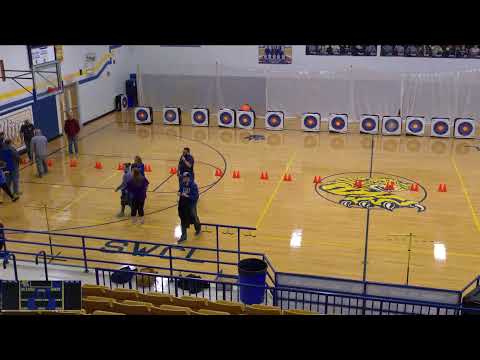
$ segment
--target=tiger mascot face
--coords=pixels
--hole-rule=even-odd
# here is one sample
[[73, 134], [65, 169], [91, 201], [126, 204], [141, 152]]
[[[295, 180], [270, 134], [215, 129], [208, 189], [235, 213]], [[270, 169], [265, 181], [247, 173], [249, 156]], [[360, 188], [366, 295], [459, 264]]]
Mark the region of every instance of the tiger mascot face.
[[[329, 194], [343, 197], [338, 203], [349, 208], [380, 208], [392, 211], [398, 208], [415, 208], [418, 212], [422, 212], [426, 210], [425, 206], [414, 200], [408, 200], [394, 193], [409, 191], [411, 183], [402, 180], [397, 178], [387, 177], [341, 177], [319, 184], [319, 189]], [[394, 182], [394, 190], [388, 190], [387, 184]], [[357, 181], [361, 181], [361, 187], [356, 187], [355, 185]]]

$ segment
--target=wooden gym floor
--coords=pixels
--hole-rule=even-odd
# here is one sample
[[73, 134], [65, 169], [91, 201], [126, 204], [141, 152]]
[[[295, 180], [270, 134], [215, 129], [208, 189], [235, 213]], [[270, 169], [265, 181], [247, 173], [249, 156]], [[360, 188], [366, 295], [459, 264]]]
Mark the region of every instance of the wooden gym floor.
[[[439, 139], [427, 137], [387, 137], [358, 134], [358, 128], [351, 128], [349, 134], [330, 134], [322, 127], [321, 133], [306, 133], [299, 130], [297, 120], [286, 120], [289, 130], [278, 132], [257, 129], [250, 131], [215, 127], [163, 126], [158, 120], [153, 126], [135, 126], [131, 112], [110, 114], [82, 128], [77, 168], [71, 167], [64, 137], [49, 143], [53, 165], [49, 174], [37, 179], [35, 165], [26, 165], [21, 171], [21, 200], [13, 204], [5, 197], [0, 209], [0, 219], [6, 227], [64, 232], [171, 244], [175, 242], [174, 233], [179, 223], [176, 204], [177, 178], [169, 175], [169, 169], [176, 166], [183, 147], [189, 146], [196, 161], [196, 180], [202, 192], [198, 207], [199, 218], [204, 222], [258, 227], [256, 232], [245, 232], [241, 239], [242, 250], [265, 253], [278, 271], [294, 272], [357, 279], [363, 279], [366, 252], [366, 280], [406, 284], [430, 287], [460, 289], [480, 272], [480, 225], [479, 221], [480, 191], [477, 182], [480, 172], [475, 164], [480, 155], [474, 140]], [[122, 171], [117, 170], [118, 163], [132, 160], [138, 153], [154, 170], [146, 175], [150, 182], [144, 225], [132, 225], [128, 219], [117, 219], [120, 193], [112, 191], [121, 181]], [[394, 181], [398, 203], [404, 206], [390, 211], [380, 207], [389, 197], [376, 198], [377, 205], [368, 211], [354, 204], [350, 208], [338, 203], [357, 191], [351, 186], [356, 179], [363, 179], [363, 186], [384, 186], [383, 181]], [[89, 251], [88, 255], [100, 259], [164, 266], [166, 261], [150, 257], [133, 256], [133, 245], [88, 239], [87, 246], [107, 249], [103, 252]], [[208, 229], [196, 238], [191, 227], [185, 246], [215, 247], [214, 229]], [[220, 247], [228, 249], [236, 249], [236, 235], [222, 229]], [[36, 252], [50, 248], [19, 244], [9, 244], [15, 250]], [[13, 239], [33, 240], [48, 243], [47, 236], [8, 235]], [[53, 244], [81, 244], [80, 239], [52, 237]], [[82, 256], [80, 249], [62, 249], [61, 256]], [[214, 270], [213, 265], [189, 262], [189, 268]], [[215, 253], [197, 251], [191, 258], [215, 258]], [[245, 139], [250, 134], [264, 135], [266, 139], [258, 141]], [[268, 171], [269, 181], [260, 181], [261, 171]], [[326, 179], [316, 187], [313, 181], [315, 175]], [[374, 200], [368, 191], [356, 199]], [[446, 183], [447, 192], [437, 192], [439, 183]], [[217, 167], [226, 173], [222, 178], [214, 176]], [[419, 184], [419, 192], [408, 190], [413, 182]], [[291, 174], [292, 182], [281, 181], [285, 173]], [[232, 179], [233, 170], [240, 170], [240, 179]], [[97, 160], [103, 164], [103, 170], [93, 168]], [[235, 255], [225, 258], [235, 262]], [[127, 254], [115, 253], [122, 248]], [[144, 247], [157, 254], [151, 246]]]

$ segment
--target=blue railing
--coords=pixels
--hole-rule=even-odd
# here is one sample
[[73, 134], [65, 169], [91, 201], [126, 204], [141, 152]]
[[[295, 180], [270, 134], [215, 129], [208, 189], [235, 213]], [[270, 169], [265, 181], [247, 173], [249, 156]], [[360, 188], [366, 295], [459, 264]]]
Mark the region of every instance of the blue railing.
[[[306, 288], [282, 285], [276, 281], [279, 274], [315, 278], [309, 275], [297, 274], [277, 273], [266, 255], [261, 253], [240, 251], [241, 230], [255, 230], [254, 228], [216, 224], [201, 224], [215, 227], [215, 248], [181, 245], [93, 236], [40, 231], [6, 228], [5, 251], [1, 252], [4, 258], [3, 268], [12, 258], [16, 281], [18, 279], [17, 260], [30, 261], [34, 258], [37, 265], [42, 258], [46, 279], [48, 280], [48, 260], [53, 261], [67, 261], [67, 266], [78, 267], [87, 272], [94, 270], [97, 284], [113, 287], [118, 286], [111, 281], [111, 276], [120, 266], [130, 265], [138, 268], [134, 272], [133, 280], [123, 285], [143, 291], [157, 291], [166, 292], [179, 296], [186, 294], [216, 299], [240, 301], [240, 289], [259, 286], [224, 281], [220, 278], [237, 278], [238, 261], [247, 256], [259, 258], [267, 262], [267, 280], [265, 288], [265, 304], [276, 305], [284, 309], [303, 309], [326, 314], [381, 314], [447, 314], [478, 313], [477, 309], [467, 309], [461, 305], [461, 297], [467, 290], [480, 285], [480, 275], [459, 292], [437, 289], [432, 290], [459, 294], [458, 304], [441, 303], [377, 296], [364, 293], [357, 294], [316, 288]], [[213, 277], [213, 279], [194, 279], [205, 284], [205, 289], [195, 294], [191, 294], [179, 285], [182, 280], [182, 272]], [[219, 228], [237, 229], [236, 250], [220, 249]], [[373, 285], [414, 289], [430, 289], [391, 284], [367, 283]], [[152, 279], [150, 287], [142, 287], [137, 282], [138, 277]], [[149, 261], [118, 261], [120, 254], [129, 255], [134, 259], [145, 259]], [[188, 264], [202, 263], [214, 266], [216, 271], [210, 270], [207, 266], [200, 270]], [[37, 236], [48, 236], [48, 241], [38, 241]], [[335, 279], [336, 281], [355, 282], [347, 279]], [[23, 239], [13, 239], [14, 235], [22, 235]], [[175, 252], [183, 252], [187, 256], [178, 256]], [[318, 279], [331, 280], [334, 278], [316, 277]], [[152, 249], [161, 250], [158, 254], [153, 253]], [[198, 252], [208, 255], [199, 258]], [[64, 239], [66, 243], [59, 244], [59, 239]], [[133, 247], [133, 251], [125, 251], [129, 247]], [[181, 276], [173, 274], [177, 271]], [[142, 268], [149, 269], [142, 272]], [[227, 268], [231, 270], [224, 273]], [[103, 246], [98, 246], [99, 241]], [[45, 253], [50, 249], [50, 254]]]

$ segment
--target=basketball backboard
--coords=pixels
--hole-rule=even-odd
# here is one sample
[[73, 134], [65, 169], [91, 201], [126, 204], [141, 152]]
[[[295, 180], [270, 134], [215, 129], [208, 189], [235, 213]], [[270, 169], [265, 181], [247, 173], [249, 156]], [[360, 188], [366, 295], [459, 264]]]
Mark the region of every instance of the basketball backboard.
[[[0, 58], [0, 79], [3, 81], [12, 80], [29, 93], [33, 95], [34, 101], [36, 101], [47, 97], [56, 95], [63, 92], [63, 84], [59, 62], [55, 61], [50, 63], [34, 66], [29, 70], [7, 69], [4, 61]], [[30, 84], [22, 82], [25, 80], [32, 83]]]

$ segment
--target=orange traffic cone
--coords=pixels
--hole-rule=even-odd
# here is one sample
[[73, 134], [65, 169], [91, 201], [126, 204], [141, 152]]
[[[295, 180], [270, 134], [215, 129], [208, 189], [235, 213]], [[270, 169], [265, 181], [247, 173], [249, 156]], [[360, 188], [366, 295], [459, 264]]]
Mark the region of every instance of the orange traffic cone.
[[446, 184], [439, 184], [438, 191], [439, 192], [447, 192]]
[[54, 166], [53, 165], [53, 160], [49, 159], [47, 162], [47, 166], [50, 167]]
[[283, 181], [287, 181], [288, 182], [292, 181], [292, 178], [290, 174], [285, 174], [283, 180]]
[[173, 175], [177, 174], [177, 169], [174, 167], [173, 166], [170, 170], [170, 174]]
[[414, 183], [413, 182], [410, 188], [410, 191], [416, 192], [420, 191], [419, 190], [418, 184]]
[[103, 169], [103, 166], [101, 162], [96, 162], [95, 167], [97, 169]]
[[221, 170], [217, 168], [215, 172], [215, 176], [221, 177], [222, 175], [222, 171]]
[[265, 173], [263, 172], [262, 171], [260, 179], [263, 180], [268, 180], [268, 174], [266, 171]]
[[363, 185], [361, 180], [355, 180], [355, 182], [354, 187], [358, 188], [362, 188]]
[[320, 176], [315, 176], [314, 179], [313, 183], [318, 184], [322, 182], [320, 181], [322, 181]]
[[145, 172], [151, 172], [152, 170], [150, 165], [148, 164], [146, 164], [145, 167]]
[[234, 179], [238, 179], [240, 178], [240, 174], [239, 170], [237, 170], [233, 172], [233, 177]]
[[77, 163], [75, 159], [71, 159], [70, 162], [70, 167], [76, 167]]
[[121, 162], [120, 164], [119, 162], [117, 170], [124, 170], [124, 166]]

